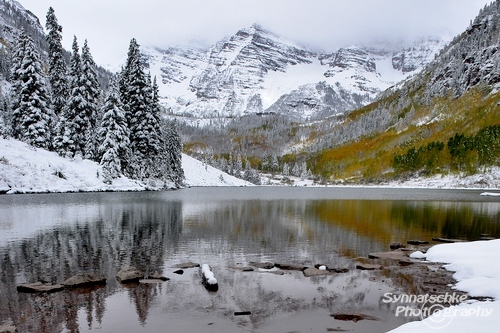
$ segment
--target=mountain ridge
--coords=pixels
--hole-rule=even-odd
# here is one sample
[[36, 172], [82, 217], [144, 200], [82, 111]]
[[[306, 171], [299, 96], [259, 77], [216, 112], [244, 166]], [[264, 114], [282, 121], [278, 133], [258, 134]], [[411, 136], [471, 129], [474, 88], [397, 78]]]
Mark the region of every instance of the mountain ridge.
[[[329, 100], [338, 100], [333, 104], [323, 104], [324, 101], [316, 99], [312, 105], [305, 104], [308, 113], [315, 119], [315, 107], [321, 109], [317, 118], [325, 116], [325, 110], [330, 115], [355, 109], [367, 104], [385, 89], [420, 70], [447, 41], [443, 38], [424, 38], [415, 45], [400, 46], [394, 49], [353, 46], [339, 49], [334, 52], [314, 52], [285, 39], [255, 24], [249, 28], [241, 29], [234, 35], [220, 41], [210, 48], [206, 49], [187, 47], [172, 47], [165, 50], [160, 49], [142, 48], [152, 73], [160, 78], [160, 91], [163, 97], [163, 103], [172, 114], [204, 118], [241, 116], [246, 114], [268, 112], [277, 112], [287, 106], [275, 105], [304, 87], [305, 91], [297, 92], [301, 95], [322, 82], [329, 86], [334, 96]], [[299, 98], [294, 103], [301, 103]]]

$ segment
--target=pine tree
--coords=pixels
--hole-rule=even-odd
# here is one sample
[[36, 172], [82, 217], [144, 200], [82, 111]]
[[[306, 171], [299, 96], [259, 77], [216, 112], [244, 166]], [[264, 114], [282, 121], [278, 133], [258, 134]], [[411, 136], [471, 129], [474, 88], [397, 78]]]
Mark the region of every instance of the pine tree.
[[130, 157], [125, 168], [126, 174], [131, 177], [139, 179], [154, 178], [171, 181], [177, 186], [181, 186], [184, 179], [184, 174], [182, 168], [182, 143], [175, 123], [168, 123], [161, 118], [161, 107], [159, 101], [159, 90], [155, 77], [152, 83], [150, 75], [146, 75], [141, 58], [139, 46], [134, 38], [130, 43], [126, 65], [119, 76], [119, 92], [130, 134]]
[[238, 154], [235, 161], [233, 171], [233, 175], [239, 178], [241, 178], [241, 173], [243, 169], [243, 165], [242, 158], [240, 154]]
[[130, 176], [143, 179], [150, 177], [147, 167], [147, 158], [150, 153], [149, 146], [149, 134], [146, 129], [147, 113], [149, 112], [150, 92], [140, 54], [139, 46], [134, 38], [130, 43], [126, 65], [121, 74], [120, 87], [120, 96], [125, 108], [125, 113], [130, 131], [130, 144], [132, 151], [132, 156], [128, 172]]
[[82, 49], [81, 66], [81, 73], [80, 84], [82, 88], [83, 98], [85, 99], [85, 103], [83, 117], [83, 122], [85, 126], [83, 130], [83, 141], [82, 151], [85, 158], [91, 159], [95, 159], [96, 155], [97, 143], [96, 139], [97, 125], [99, 120], [98, 112], [98, 108], [100, 96], [100, 90], [97, 78], [96, 65], [93, 59], [88, 46], [87, 40], [86, 39]]
[[84, 117], [86, 108], [83, 88], [81, 84], [81, 61], [79, 53], [79, 49], [76, 36], [73, 41], [70, 71], [70, 96], [63, 110], [63, 113], [59, 120], [56, 130], [56, 137], [54, 141], [54, 145], [56, 150], [60, 155], [73, 158], [76, 154], [83, 154], [83, 148], [85, 144], [84, 135], [87, 125]]
[[9, 121], [8, 125], [10, 137], [11, 136], [16, 139], [20, 139], [22, 135], [21, 125], [22, 121], [22, 117], [21, 110], [19, 106], [20, 100], [19, 98], [21, 90], [20, 71], [23, 62], [25, 51], [25, 46], [27, 39], [26, 31], [22, 30], [15, 38], [12, 56], [12, 66], [9, 79], [12, 84], [11, 91], [11, 96], [12, 96], [10, 109], [11, 111], [8, 117]]
[[46, 29], [49, 31], [46, 38], [49, 46], [48, 56], [49, 74], [49, 80], [51, 88], [52, 106], [55, 114], [59, 116], [62, 112], [64, 106], [67, 100], [69, 95], [67, 77], [67, 67], [64, 58], [64, 51], [62, 45], [62, 26], [59, 25], [53, 9], [54, 8], [50, 7], [46, 17]]
[[103, 115], [100, 127], [98, 133], [98, 137], [101, 144], [98, 149], [98, 156], [103, 172], [103, 178], [106, 183], [111, 183], [112, 179], [118, 178], [127, 164], [129, 156], [129, 132], [122, 105], [119, 98], [118, 88], [113, 81], [110, 87], [107, 97], [101, 111]]
[[53, 113], [48, 104], [48, 92], [46, 80], [42, 68], [42, 64], [37, 50], [31, 37], [23, 32], [19, 38], [20, 41], [16, 47], [23, 47], [23, 50], [17, 50], [16, 57], [16, 64], [13, 69], [14, 86], [13, 105], [13, 115], [15, 115], [15, 129], [16, 137], [34, 146], [47, 149], [51, 147], [51, 139], [50, 124]]
[[177, 129], [177, 125], [175, 121], [172, 121], [165, 125], [166, 128], [164, 130], [166, 148], [163, 153], [163, 157], [168, 166], [167, 168], [168, 172], [168, 179], [174, 183], [177, 187], [181, 186], [185, 178], [184, 173], [182, 166], [182, 141]]

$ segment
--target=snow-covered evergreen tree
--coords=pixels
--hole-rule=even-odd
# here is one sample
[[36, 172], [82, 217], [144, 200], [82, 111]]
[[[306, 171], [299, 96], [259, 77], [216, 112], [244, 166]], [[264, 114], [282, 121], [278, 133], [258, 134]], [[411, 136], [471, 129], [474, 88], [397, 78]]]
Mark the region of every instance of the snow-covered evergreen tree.
[[73, 157], [77, 154], [83, 155], [84, 151], [85, 139], [84, 134], [88, 125], [85, 121], [86, 102], [83, 87], [81, 83], [82, 72], [81, 69], [81, 61], [76, 35], [73, 41], [70, 68], [70, 95], [56, 128], [56, 136], [54, 142], [54, 146], [57, 152], [62, 156]]
[[48, 104], [48, 89], [39, 54], [31, 37], [22, 31], [19, 38], [19, 43], [15, 46], [18, 48], [22, 46], [23, 50], [17, 50], [15, 62], [17, 62], [13, 69], [15, 82], [13, 92], [13, 115], [15, 115], [15, 129], [16, 137], [36, 147], [48, 149], [51, 147], [51, 137], [50, 124], [53, 113]]
[[100, 120], [98, 111], [100, 95], [101, 93], [97, 79], [96, 66], [89, 49], [87, 41], [86, 39], [83, 48], [82, 46], [81, 67], [81, 75], [80, 84], [82, 85], [83, 95], [85, 102], [85, 108], [83, 121], [86, 125], [83, 135], [85, 141], [82, 150], [85, 158], [91, 159], [95, 159], [96, 155], [97, 143], [96, 139], [97, 125]]
[[168, 179], [174, 183], [177, 187], [181, 186], [185, 178], [184, 173], [182, 166], [182, 143], [181, 138], [177, 129], [177, 125], [175, 121], [171, 121], [166, 125], [164, 130], [165, 136], [165, 140], [166, 148], [163, 154], [166, 163], [168, 163]]
[[283, 167], [283, 171], [282, 172], [284, 176], [289, 176], [290, 174], [290, 169], [288, 163], [284, 163]]
[[255, 170], [251, 168], [250, 163], [247, 163], [245, 167], [245, 170], [243, 175], [243, 179], [256, 185], [260, 185], [261, 183], [261, 179], [259, 173]]
[[113, 179], [118, 178], [123, 171], [124, 167], [126, 167], [129, 156], [129, 132], [122, 105], [119, 98], [118, 88], [115, 83], [112, 83], [109, 90], [104, 104], [101, 110], [103, 115], [98, 134], [98, 138], [101, 143], [98, 149], [98, 155], [102, 168], [103, 178], [106, 183], [111, 183]]
[[233, 173], [233, 175], [239, 178], [241, 178], [241, 173], [243, 169], [243, 165], [242, 158], [240, 154], [238, 154], [234, 162]]
[[64, 51], [62, 45], [62, 26], [59, 24], [52, 7], [50, 7], [46, 17], [46, 28], [48, 33], [46, 38], [49, 46], [48, 57], [48, 73], [51, 89], [52, 107], [56, 115], [60, 115], [67, 100], [69, 95], [67, 76], [67, 67], [64, 58]]
[[129, 164], [128, 173], [130, 176], [140, 178], [147, 178], [151, 176], [147, 169], [148, 163], [146, 160], [150, 154], [156, 155], [157, 151], [151, 151], [149, 143], [150, 133], [147, 132], [147, 115], [150, 111], [150, 91], [140, 53], [139, 46], [135, 39], [132, 39], [130, 43], [126, 65], [121, 74], [120, 87], [120, 96], [124, 106], [126, 118], [130, 129], [130, 144], [132, 151], [131, 163]]
[[278, 159], [276, 155], [273, 155], [271, 159], [271, 162], [269, 168], [271, 172], [278, 172], [279, 170], [279, 164]]
[[9, 135], [16, 139], [21, 139], [21, 131], [22, 115], [19, 107], [20, 99], [19, 99], [21, 88], [21, 82], [19, 78], [20, 70], [24, 58], [25, 44], [27, 40], [27, 36], [25, 31], [21, 31], [16, 37], [13, 45], [14, 45], [12, 53], [12, 65], [9, 79], [12, 84], [11, 91], [11, 99], [10, 112], [8, 115], [8, 129]]

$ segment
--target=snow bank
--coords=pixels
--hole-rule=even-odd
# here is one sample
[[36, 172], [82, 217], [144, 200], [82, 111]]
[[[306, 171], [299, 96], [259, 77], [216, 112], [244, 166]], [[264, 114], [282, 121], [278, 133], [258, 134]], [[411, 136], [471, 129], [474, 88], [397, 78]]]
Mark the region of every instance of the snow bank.
[[[70, 159], [62, 158], [56, 153], [39, 148], [35, 148], [17, 140], [0, 138], [0, 193], [29, 193], [107, 191], [142, 191], [148, 189], [159, 189], [162, 184], [151, 182], [145, 183], [124, 177], [114, 180], [111, 185], [105, 184], [99, 176], [101, 169], [98, 163], [80, 158]], [[203, 163], [183, 154], [183, 165], [187, 186], [244, 186], [253, 184], [236, 178], [209, 166], [205, 167]]]
[[105, 184], [98, 176], [101, 168], [98, 164], [89, 160], [79, 159], [66, 159], [61, 157], [56, 153], [30, 146], [17, 140], [0, 138], [0, 190], [5, 193], [29, 193], [52, 192], [99, 191], [133, 191], [144, 190], [145, 186], [137, 182], [124, 177], [117, 179], [110, 185]]
[[492, 332], [497, 330], [500, 325], [500, 262], [498, 258], [500, 251], [500, 240], [492, 240], [490, 241], [479, 241], [467, 243], [458, 243], [437, 245], [429, 249], [425, 256], [428, 261], [434, 262], [449, 263], [444, 266], [447, 270], [455, 272], [453, 277], [458, 281], [454, 288], [468, 293], [472, 296], [490, 297], [495, 300], [485, 302], [473, 301], [450, 307], [449, 312], [453, 314], [444, 323], [439, 312], [422, 321], [412, 322], [401, 326], [390, 333], [425, 332], [437, 332], [437, 323], [444, 324], [438, 332], [451, 332], [455, 333], [466, 332]]
[[199, 161], [187, 155], [183, 154], [182, 163], [185, 175], [185, 185], [190, 186], [253, 186], [253, 184], [230, 175], [220, 170]]

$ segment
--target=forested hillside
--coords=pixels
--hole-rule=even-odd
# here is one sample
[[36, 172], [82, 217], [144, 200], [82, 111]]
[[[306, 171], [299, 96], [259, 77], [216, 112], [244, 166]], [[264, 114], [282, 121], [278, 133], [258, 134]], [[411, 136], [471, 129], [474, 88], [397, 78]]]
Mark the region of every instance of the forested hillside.
[[147, 74], [136, 40], [131, 40], [126, 64], [107, 89], [103, 90], [87, 39], [81, 50], [75, 35], [68, 67], [65, 60], [65, 52], [61, 46], [62, 28], [58, 23], [53, 8], [48, 9], [46, 25], [48, 33], [45, 37], [48, 48], [47, 56], [43, 56], [43, 49], [37, 46], [28, 29], [13, 30], [14, 40], [8, 51], [10, 65], [8, 69], [6, 90], [0, 122], [0, 135], [6, 138], [12, 138], [23, 141], [35, 147], [55, 151], [60, 155], [72, 159], [78, 157], [100, 162], [102, 169], [101, 177], [107, 184], [124, 175], [130, 178], [145, 181], [153, 179], [180, 186], [184, 178], [181, 162], [182, 144], [175, 122], [167, 121], [163, 115], [164, 111], [160, 105], [156, 79]]
[[496, 1], [483, 9], [471, 23], [468, 29], [458, 36], [437, 55], [436, 59], [419, 74], [396, 87], [388, 90], [375, 102], [352, 113], [341, 122], [322, 132], [314, 141], [317, 151], [309, 160], [309, 165], [323, 180], [336, 179], [353, 179], [365, 181], [381, 180], [418, 174], [450, 173], [471, 174], [497, 164], [500, 157], [498, 127], [500, 123], [499, 95], [500, 69], [499, 37], [500, 31], [500, 2]]

